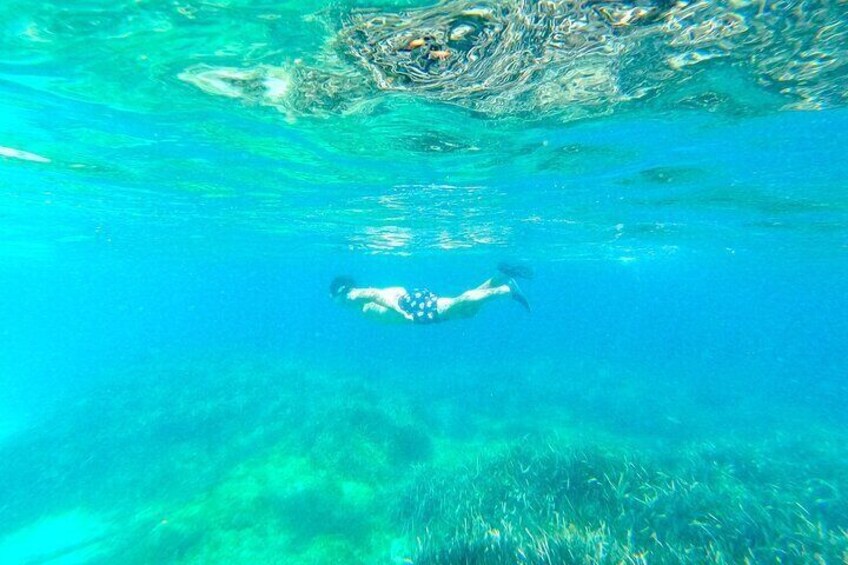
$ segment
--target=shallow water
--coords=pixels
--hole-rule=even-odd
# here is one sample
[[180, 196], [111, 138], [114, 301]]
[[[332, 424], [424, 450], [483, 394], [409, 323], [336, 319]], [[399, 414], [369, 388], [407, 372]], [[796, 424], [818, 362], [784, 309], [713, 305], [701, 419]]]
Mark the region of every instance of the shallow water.
[[[512, 0], [481, 2], [502, 16], [472, 20], [512, 30], [466, 61], [466, 44], [456, 44], [457, 59], [427, 64], [428, 80], [381, 84], [390, 67], [371, 68], [346, 43], [363, 20], [390, 48], [398, 25], [404, 42], [431, 22], [471, 17], [464, 2], [291, 3], [280, 6], [257, 2], [91, 2], [66, 5], [5, 2], [0, 9], [0, 430], [0, 563], [631, 563], [840, 562], [848, 558], [846, 403], [848, 399], [848, 215], [844, 65], [845, 5], [837, 2], [678, 4], [553, 4], [555, 17], [532, 20], [555, 31], [580, 21], [563, 43], [531, 30]], [[503, 259], [532, 265], [536, 277], [521, 283], [533, 313], [504, 298], [471, 319], [426, 327], [377, 325], [327, 298], [329, 280], [344, 272], [366, 285], [423, 287], [451, 297], [486, 280]], [[486, 54], [513, 56], [544, 47], [549, 53], [518, 75]], [[657, 10], [625, 27], [620, 18], [634, 8]], [[582, 42], [588, 47], [565, 61], [558, 50]], [[476, 87], [480, 77], [499, 84], [496, 95]], [[381, 56], [408, 57], [394, 46]]]

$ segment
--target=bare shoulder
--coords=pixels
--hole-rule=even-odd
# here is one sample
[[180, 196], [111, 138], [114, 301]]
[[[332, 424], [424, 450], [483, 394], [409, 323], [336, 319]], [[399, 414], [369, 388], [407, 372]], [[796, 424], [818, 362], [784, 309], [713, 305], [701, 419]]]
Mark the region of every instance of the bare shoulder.
[[357, 302], [374, 302], [388, 308], [397, 308], [398, 302], [402, 296], [406, 294], [406, 290], [402, 287], [388, 287], [384, 288], [359, 288], [351, 290], [348, 295], [349, 300]]
[[388, 287], [383, 290], [385, 296], [389, 296], [399, 298], [407, 294], [407, 290], [403, 287]]
[[398, 309], [398, 304], [400, 300], [407, 292], [405, 288], [401, 287], [389, 287], [381, 289], [378, 301], [384, 306], [394, 309]]

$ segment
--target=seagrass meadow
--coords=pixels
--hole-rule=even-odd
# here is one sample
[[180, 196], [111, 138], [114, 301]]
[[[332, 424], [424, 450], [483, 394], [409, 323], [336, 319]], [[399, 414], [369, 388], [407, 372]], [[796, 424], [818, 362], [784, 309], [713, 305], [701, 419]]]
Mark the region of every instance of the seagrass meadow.
[[[440, 376], [419, 374], [428, 386], [388, 374], [366, 378], [358, 372], [319, 370], [289, 359], [259, 355], [147, 363], [110, 377], [108, 388], [88, 391], [56, 412], [39, 430], [4, 444], [2, 470], [5, 484], [21, 486], [4, 494], [4, 514], [10, 527], [38, 522], [6, 542], [5, 554], [14, 556], [12, 544], [63, 542], [54, 527], [76, 542], [41, 554], [41, 559], [107, 562], [117, 557], [145, 563], [153, 555], [170, 562], [539, 563], [840, 562], [847, 552], [844, 431], [811, 423], [806, 413], [792, 411], [790, 399], [749, 398], [745, 415], [722, 413], [692, 416], [704, 410], [703, 392], [680, 390], [671, 398], [651, 402], [653, 379], [628, 373], [627, 392], [599, 394], [621, 376], [613, 367], [590, 376], [588, 367], [525, 367], [518, 383], [511, 369], [490, 369], [484, 380], [457, 386]], [[632, 424], [624, 433], [609, 414], [625, 415]], [[776, 422], [772, 410], [794, 412], [790, 421]]]

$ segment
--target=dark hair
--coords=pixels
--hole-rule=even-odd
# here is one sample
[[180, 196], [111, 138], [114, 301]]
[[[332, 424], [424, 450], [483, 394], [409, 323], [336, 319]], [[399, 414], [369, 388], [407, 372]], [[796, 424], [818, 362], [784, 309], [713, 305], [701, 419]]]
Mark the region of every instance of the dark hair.
[[356, 285], [354, 279], [348, 276], [337, 276], [332, 281], [330, 285], [330, 293], [332, 297], [336, 297], [347, 292]]

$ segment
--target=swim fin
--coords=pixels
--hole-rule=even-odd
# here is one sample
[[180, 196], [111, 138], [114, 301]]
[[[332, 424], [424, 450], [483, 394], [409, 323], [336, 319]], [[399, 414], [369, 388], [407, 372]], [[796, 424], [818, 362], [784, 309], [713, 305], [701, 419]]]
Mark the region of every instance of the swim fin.
[[531, 308], [528, 300], [514, 279], [510, 278], [507, 284], [509, 286], [511, 293], [510, 295], [512, 299], [517, 301], [529, 312], [531, 312]]
[[533, 269], [529, 266], [515, 263], [501, 262], [497, 265], [497, 269], [502, 273], [508, 277], [515, 279], [515, 278], [532, 279], [534, 275]]

